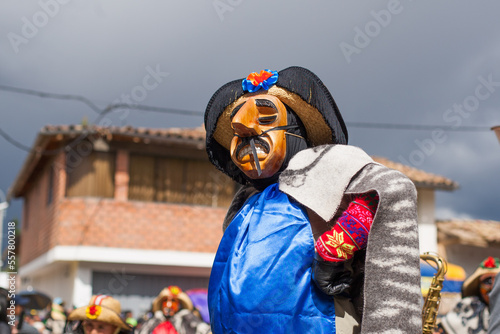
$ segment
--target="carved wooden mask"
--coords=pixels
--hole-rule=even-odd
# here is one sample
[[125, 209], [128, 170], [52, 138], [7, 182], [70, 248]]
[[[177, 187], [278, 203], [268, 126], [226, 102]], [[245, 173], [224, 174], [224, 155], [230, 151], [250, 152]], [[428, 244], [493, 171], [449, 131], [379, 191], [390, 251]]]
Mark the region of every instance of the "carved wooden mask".
[[277, 126], [287, 126], [287, 113], [286, 108], [282, 102], [275, 96], [264, 94], [259, 94], [240, 99], [243, 101], [233, 109], [231, 117], [231, 124], [235, 135], [231, 142], [230, 152], [232, 161], [251, 179], [260, 179], [269, 178], [279, 171], [286, 155], [286, 145], [285, 130], [271, 130]]

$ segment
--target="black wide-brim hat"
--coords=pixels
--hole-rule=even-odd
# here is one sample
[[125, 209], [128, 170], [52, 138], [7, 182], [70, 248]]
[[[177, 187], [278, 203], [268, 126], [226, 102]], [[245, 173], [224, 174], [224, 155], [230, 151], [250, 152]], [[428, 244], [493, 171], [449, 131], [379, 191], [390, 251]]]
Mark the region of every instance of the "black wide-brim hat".
[[214, 93], [207, 106], [204, 119], [206, 132], [206, 149], [210, 160], [217, 168], [231, 177], [238, 183], [245, 184], [246, 180], [241, 172], [231, 160], [229, 151], [231, 141], [234, 136], [230, 115], [235, 106], [240, 104], [240, 98], [248, 95], [263, 94], [273, 95], [295, 112], [302, 122], [306, 131], [306, 140], [309, 147], [317, 146], [325, 144], [348, 144], [348, 134], [345, 124], [338, 108], [332, 96], [326, 87], [316, 75], [305, 68], [294, 66], [277, 72], [277, 81], [265, 89], [261, 89], [253, 93], [244, 91], [242, 83], [245, 78], [238, 79], [225, 84]]

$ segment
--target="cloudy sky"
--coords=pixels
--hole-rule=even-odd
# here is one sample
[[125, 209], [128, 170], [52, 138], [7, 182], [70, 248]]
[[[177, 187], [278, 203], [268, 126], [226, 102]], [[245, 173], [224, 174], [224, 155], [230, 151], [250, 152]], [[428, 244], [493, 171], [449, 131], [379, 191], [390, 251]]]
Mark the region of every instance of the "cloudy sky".
[[[315, 72], [331, 91], [348, 125], [350, 144], [361, 147], [370, 154], [381, 156], [450, 178], [460, 184], [460, 189], [453, 192], [439, 191], [437, 195], [437, 218], [455, 218], [500, 220], [499, 200], [500, 178], [500, 143], [489, 128], [500, 123], [500, 19], [500, 3], [492, 1], [432, 1], [390, 0], [351, 3], [327, 0], [300, 1], [282, 0], [101, 1], [93, 0], [53, 0], [23, 1], [8, 0], [0, 2], [0, 149], [2, 153], [0, 172], [0, 190], [6, 193], [28, 153], [23, 149], [32, 145], [38, 131], [46, 124], [78, 124], [85, 118], [95, 123], [98, 115], [89, 106], [77, 101], [45, 98], [14, 92], [9, 87], [52, 93], [84, 96], [102, 109], [113, 103], [139, 104], [189, 112], [185, 114], [116, 110], [106, 116], [113, 124], [147, 127], [197, 127], [203, 123], [202, 114], [210, 97], [222, 84], [265, 68], [280, 70], [293, 65], [303, 66]], [[8, 219], [21, 217], [21, 200], [13, 200], [7, 212]], [[369, 123], [372, 127], [360, 127]]]

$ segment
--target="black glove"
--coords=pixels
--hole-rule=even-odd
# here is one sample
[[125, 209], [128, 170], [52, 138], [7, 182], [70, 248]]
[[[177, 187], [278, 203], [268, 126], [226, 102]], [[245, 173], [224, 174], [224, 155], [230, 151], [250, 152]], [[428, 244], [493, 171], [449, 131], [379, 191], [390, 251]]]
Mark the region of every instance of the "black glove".
[[352, 274], [351, 260], [336, 262], [325, 261], [316, 253], [313, 261], [312, 270], [312, 277], [317, 287], [327, 295], [336, 296], [349, 297], [349, 290], [353, 281]]

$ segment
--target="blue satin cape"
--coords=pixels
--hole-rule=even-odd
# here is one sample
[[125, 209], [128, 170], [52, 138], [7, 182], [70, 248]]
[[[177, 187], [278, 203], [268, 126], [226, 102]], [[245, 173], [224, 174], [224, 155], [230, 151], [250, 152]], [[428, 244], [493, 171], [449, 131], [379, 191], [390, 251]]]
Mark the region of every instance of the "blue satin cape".
[[225, 231], [217, 252], [210, 277], [208, 300], [213, 334], [235, 333], [335, 333], [335, 313], [333, 299], [320, 291], [311, 280], [311, 269], [314, 253], [314, 241], [307, 215], [300, 205], [278, 190], [278, 184], [274, 184], [248, 199]]

